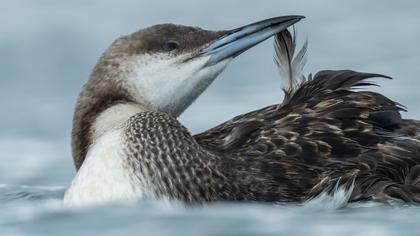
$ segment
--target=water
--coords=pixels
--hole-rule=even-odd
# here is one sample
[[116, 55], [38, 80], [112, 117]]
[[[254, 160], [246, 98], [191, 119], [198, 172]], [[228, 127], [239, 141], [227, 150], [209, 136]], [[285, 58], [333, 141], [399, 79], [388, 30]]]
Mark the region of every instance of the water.
[[[376, 90], [407, 106], [409, 110], [403, 117], [420, 117], [418, 85], [420, 49], [417, 45], [420, 40], [420, 1], [341, 1], [329, 0], [263, 1], [191, 1], [89, 0], [60, 1], [48, 0], [17, 0], [2, 2], [0, 12], [0, 235], [124, 235], [303, 235], [419, 235], [420, 207], [395, 206], [355, 205], [336, 210], [320, 205], [310, 206], [278, 206], [259, 204], [219, 204], [202, 207], [184, 207], [180, 205], [149, 201], [84, 209], [65, 209], [61, 205], [64, 190], [74, 175], [69, 146], [69, 137], [73, 106], [80, 88], [100, 54], [116, 37], [156, 23], [172, 22], [212, 29], [227, 29], [278, 15], [301, 14], [308, 17], [297, 25], [299, 39], [309, 38], [309, 56], [306, 72], [315, 72], [321, 69], [350, 69], [388, 74], [393, 77], [393, 81], [380, 80], [382, 87]], [[281, 100], [280, 82], [272, 59], [273, 52], [271, 42], [267, 41], [237, 58], [208, 90], [179, 118], [194, 133], [207, 129], [234, 116]]]
[[83, 209], [68, 209], [61, 207], [61, 200], [64, 190], [60, 188], [30, 187], [16, 187], [0, 186], [0, 204], [2, 211], [0, 218], [1, 235], [90, 235], [94, 234], [107, 235], [250, 235], [377, 235], [385, 236], [390, 235], [418, 235], [420, 228], [418, 221], [420, 214], [420, 207], [386, 206], [364, 206], [358, 205], [336, 210], [320, 207], [291, 206], [287, 205], [249, 204], [215, 204], [203, 207], [185, 207], [176, 204], [170, 205], [166, 202], [147, 202], [129, 203], [122, 205], [114, 205]]

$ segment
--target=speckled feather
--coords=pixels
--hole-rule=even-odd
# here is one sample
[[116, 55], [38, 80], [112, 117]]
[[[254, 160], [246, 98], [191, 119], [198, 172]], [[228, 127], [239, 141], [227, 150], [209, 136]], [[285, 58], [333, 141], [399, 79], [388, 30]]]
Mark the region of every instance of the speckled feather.
[[392, 200], [419, 201], [420, 161], [420, 144], [417, 131], [413, 132], [413, 128], [417, 128], [418, 122], [401, 119], [399, 112], [402, 108], [396, 103], [377, 93], [362, 91], [351, 91], [352, 87], [357, 86], [370, 77], [380, 75], [360, 73], [351, 71], [322, 71], [306, 82], [302, 83], [288, 102], [279, 107], [274, 105], [237, 117], [210, 130], [192, 137], [184, 127], [175, 119], [165, 114], [154, 112], [144, 112], [133, 117], [128, 122], [126, 133], [128, 145], [126, 149], [127, 155], [132, 156], [130, 165], [143, 181], [151, 181], [147, 185], [154, 186], [156, 195], [191, 202], [200, 202], [222, 200], [301, 202], [311, 198], [340, 184], [354, 183], [354, 189], [350, 201], [370, 199], [385, 202]]

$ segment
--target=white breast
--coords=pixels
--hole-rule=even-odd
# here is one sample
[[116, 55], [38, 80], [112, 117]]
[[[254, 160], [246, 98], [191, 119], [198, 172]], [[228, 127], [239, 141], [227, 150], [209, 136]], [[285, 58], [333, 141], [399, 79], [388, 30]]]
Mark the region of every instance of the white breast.
[[126, 164], [124, 155], [122, 149], [121, 130], [117, 130], [103, 135], [92, 147], [89, 151], [85, 160], [65, 194], [64, 201], [64, 206], [75, 206], [95, 204], [101, 204], [109, 202], [120, 201], [141, 198], [144, 194], [144, 190], [130, 171]]
[[83, 164], [74, 178], [64, 197], [64, 206], [76, 206], [96, 204], [101, 204], [109, 202], [122, 201], [141, 198], [145, 196], [145, 188], [135, 176], [131, 169], [127, 164], [127, 158], [123, 151], [124, 146], [123, 131], [123, 127], [126, 120], [133, 115], [143, 110], [139, 107], [131, 104], [120, 104], [112, 107], [103, 112], [95, 121], [93, 128], [93, 144], [90, 148]]

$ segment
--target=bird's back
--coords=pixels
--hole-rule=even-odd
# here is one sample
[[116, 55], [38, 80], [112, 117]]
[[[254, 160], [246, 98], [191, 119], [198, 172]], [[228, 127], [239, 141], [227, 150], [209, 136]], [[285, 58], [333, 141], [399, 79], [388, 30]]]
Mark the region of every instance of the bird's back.
[[408, 201], [420, 201], [420, 160], [419, 121], [401, 119], [400, 111], [405, 108], [380, 94], [367, 91], [354, 91], [355, 88], [374, 84], [366, 80], [375, 77], [386, 77], [378, 74], [362, 73], [346, 70], [344, 71], [322, 71], [301, 84], [279, 105], [274, 105], [236, 117], [216, 127], [194, 137], [200, 145], [209, 150], [215, 150], [231, 157], [251, 162], [252, 168], [263, 169], [268, 176], [262, 178], [279, 184], [276, 192], [271, 194], [283, 201], [303, 201], [317, 196], [323, 193], [332, 194], [342, 186], [352, 190], [349, 200], [362, 200], [371, 199], [379, 201], [399, 200]]

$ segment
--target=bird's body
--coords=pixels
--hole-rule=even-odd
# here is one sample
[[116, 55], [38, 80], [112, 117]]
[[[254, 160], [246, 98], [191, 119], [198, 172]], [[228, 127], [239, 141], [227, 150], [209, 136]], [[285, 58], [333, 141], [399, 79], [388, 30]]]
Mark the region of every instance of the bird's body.
[[[241, 115], [205, 132], [192, 136], [184, 126], [177, 121], [176, 116], [180, 113], [177, 105], [160, 98], [152, 100], [150, 94], [148, 103], [143, 102], [120, 81], [124, 77], [119, 73], [102, 72], [123, 67], [124, 63], [101, 59], [107, 62], [107, 69], [98, 66], [87, 84], [79, 99], [73, 130], [73, 150], [76, 167], [80, 168], [72, 184], [66, 193], [65, 201], [66, 205], [76, 205], [146, 197], [163, 198], [191, 203], [222, 201], [303, 202], [324, 195], [333, 195], [339, 190], [345, 190], [346, 202], [352, 201], [371, 200], [388, 203], [393, 201], [420, 202], [420, 122], [401, 118], [401, 106], [380, 94], [366, 91], [355, 91], [354, 88], [373, 84], [366, 79], [385, 76], [346, 70], [338, 71], [322, 71], [307, 79], [300, 75], [307, 45], [302, 53], [298, 53], [294, 61], [292, 53], [283, 59], [277, 55], [279, 65], [290, 80], [285, 88], [286, 96], [282, 103]], [[203, 62], [205, 70], [198, 78], [206, 78], [207, 82], [197, 84], [200, 94], [225, 66], [230, 58], [224, 59], [225, 54], [217, 54], [217, 59], [211, 58]], [[287, 33], [278, 34], [277, 51], [281, 56], [294, 45], [293, 38]], [[219, 47], [218, 43], [230, 40], [231, 33], [205, 48]], [[189, 81], [180, 93], [199, 96], [189, 92]], [[289, 70], [281, 66], [288, 60]], [[185, 99], [178, 91], [177, 100]], [[185, 71], [195, 71], [191, 65]], [[181, 112], [189, 104], [181, 106]], [[287, 46], [282, 49], [279, 42]], [[129, 74], [125, 68], [123, 75]], [[115, 81], [110, 76], [120, 78]], [[151, 74], [141, 73], [143, 77]], [[173, 105], [169, 110], [167, 103]]]

